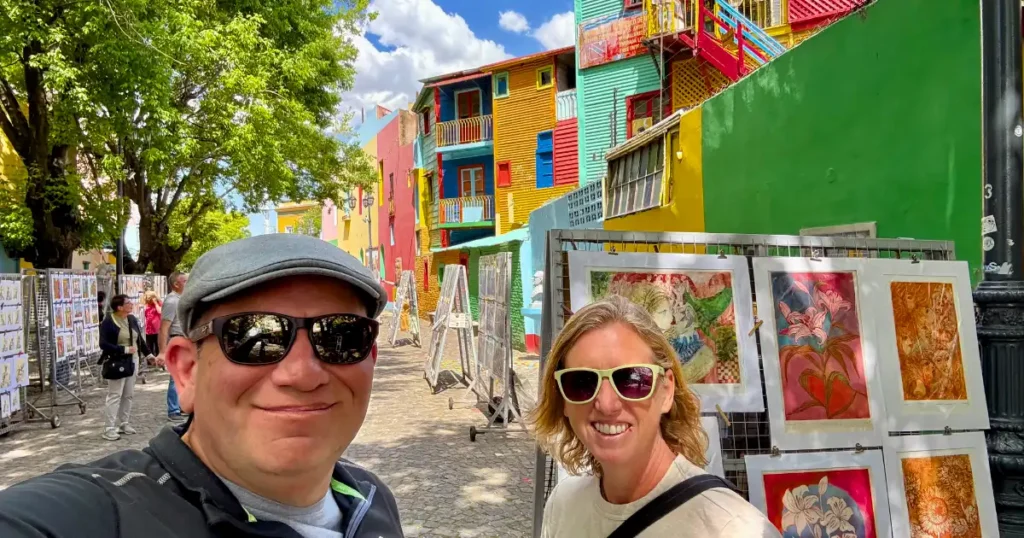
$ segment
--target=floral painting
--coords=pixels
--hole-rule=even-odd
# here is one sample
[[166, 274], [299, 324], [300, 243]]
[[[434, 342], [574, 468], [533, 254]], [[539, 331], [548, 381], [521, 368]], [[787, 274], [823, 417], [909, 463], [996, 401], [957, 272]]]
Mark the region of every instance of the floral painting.
[[903, 389], [904, 401], [966, 401], [968, 397], [964, 369], [953, 283], [944, 282], [892, 281], [890, 285], [896, 336], [896, 344]]
[[983, 536], [974, 484], [970, 456], [966, 454], [919, 457], [909, 457], [901, 459], [908, 512], [912, 536], [924, 538], [979, 538]]
[[870, 470], [865, 468], [815, 471], [779, 472], [765, 473], [763, 477], [768, 519], [780, 530], [784, 538], [874, 538], [878, 535], [875, 526], [875, 510]]
[[793, 273], [788, 272], [772, 272], [770, 280], [775, 313], [785, 418], [789, 421], [871, 419], [858, 315], [855, 275], [851, 272]]
[[594, 271], [590, 273], [590, 297], [596, 301], [610, 295], [621, 295], [646, 309], [652, 316], [676, 351], [688, 382], [696, 384], [737, 384], [741, 382], [741, 372], [736, 334], [736, 323], [731, 272], [712, 270], [686, 270], [676, 272], [654, 273], [648, 272]]

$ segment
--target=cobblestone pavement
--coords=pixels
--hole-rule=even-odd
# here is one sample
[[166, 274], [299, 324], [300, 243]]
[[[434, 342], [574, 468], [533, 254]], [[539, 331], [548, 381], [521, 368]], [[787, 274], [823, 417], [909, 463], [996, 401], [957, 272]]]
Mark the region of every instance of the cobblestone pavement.
[[[487, 421], [471, 400], [462, 400], [466, 391], [461, 383], [433, 395], [423, 377], [426, 348], [429, 342], [429, 325], [423, 321], [423, 349], [408, 345], [393, 348], [382, 339], [372, 398], [366, 422], [345, 456], [373, 470], [390, 486], [398, 500], [407, 537], [530, 537], [533, 513], [534, 445], [525, 434], [484, 434], [471, 444], [468, 434], [469, 426], [483, 427]], [[86, 390], [87, 413], [80, 416], [77, 406], [60, 408], [63, 424], [55, 430], [45, 423], [33, 423], [16, 432], [0, 438], [0, 489], [49, 470], [64, 462], [84, 462], [99, 458], [114, 450], [143, 447], [156, 432], [167, 424], [165, 407], [166, 373], [150, 373], [147, 384], [136, 384], [132, 422], [140, 434], [112, 442], [101, 440], [103, 391], [94, 387]], [[535, 383], [535, 359], [519, 357], [515, 363], [527, 373], [529, 391]], [[458, 350], [450, 337], [444, 366], [449, 366], [454, 355], [454, 369], [458, 370]], [[455, 400], [454, 409], [448, 410], [449, 396]]]

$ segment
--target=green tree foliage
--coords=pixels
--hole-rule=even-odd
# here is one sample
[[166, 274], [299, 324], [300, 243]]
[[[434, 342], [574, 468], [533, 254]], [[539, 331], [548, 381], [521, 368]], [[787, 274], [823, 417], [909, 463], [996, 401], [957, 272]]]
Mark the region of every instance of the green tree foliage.
[[[35, 223], [26, 256], [35, 263], [64, 265], [74, 250], [111, 236], [127, 220], [127, 199], [139, 206], [141, 251], [137, 260], [125, 260], [128, 271], [154, 270], [165, 274], [178, 265], [200, 234], [204, 215], [222, 207], [224, 198], [233, 197], [248, 211], [284, 200], [322, 200], [373, 177], [373, 171], [355, 144], [342, 144], [332, 133], [344, 132], [347, 122], [336, 117], [341, 92], [352, 86], [356, 49], [348, 39], [369, 17], [366, 0], [104, 0], [71, 3], [65, 0], [0, 0], [0, 125], [29, 169], [24, 198]], [[24, 228], [0, 219], [0, 241]], [[120, 202], [114, 194], [117, 183], [124, 184]], [[172, 221], [186, 224], [172, 234]]]
[[189, 271], [201, 255], [220, 245], [249, 236], [249, 220], [247, 216], [235, 211], [225, 211], [219, 208], [205, 212], [196, 224], [185, 221], [187, 220], [177, 213], [171, 221], [169, 236], [172, 248], [176, 248], [180, 245], [174, 243], [176, 237], [179, 242], [181, 237], [187, 236], [191, 238], [191, 246], [182, 258], [178, 265], [178, 270]]
[[306, 211], [300, 218], [296, 226], [296, 233], [315, 237], [319, 237], [322, 229], [322, 212], [320, 207], [313, 207]]

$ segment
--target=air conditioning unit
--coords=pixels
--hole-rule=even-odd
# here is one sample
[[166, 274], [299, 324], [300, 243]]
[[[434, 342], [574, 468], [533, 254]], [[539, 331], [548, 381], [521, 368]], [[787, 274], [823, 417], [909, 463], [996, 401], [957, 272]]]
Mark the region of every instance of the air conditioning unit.
[[624, 9], [638, 9], [643, 7], [643, 0], [624, 0]]
[[653, 126], [653, 118], [647, 117], [649, 118], [641, 118], [633, 120], [632, 127], [632, 131], [634, 136], [638, 135]]

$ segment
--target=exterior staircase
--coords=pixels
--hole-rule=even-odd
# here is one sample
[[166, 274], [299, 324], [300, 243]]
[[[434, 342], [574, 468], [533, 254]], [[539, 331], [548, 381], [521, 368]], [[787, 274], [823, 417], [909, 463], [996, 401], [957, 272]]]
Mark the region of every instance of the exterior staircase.
[[736, 81], [785, 52], [786, 48], [763, 27], [772, 25], [771, 31], [776, 34], [800, 31], [828, 24], [866, 3], [869, 0], [783, 0], [769, 1], [731, 0], [644, 0], [648, 22], [647, 35], [648, 41], [660, 40], [664, 50], [673, 51], [673, 42], [690, 49], [732, 81]]

